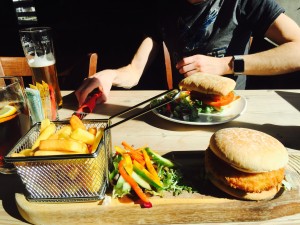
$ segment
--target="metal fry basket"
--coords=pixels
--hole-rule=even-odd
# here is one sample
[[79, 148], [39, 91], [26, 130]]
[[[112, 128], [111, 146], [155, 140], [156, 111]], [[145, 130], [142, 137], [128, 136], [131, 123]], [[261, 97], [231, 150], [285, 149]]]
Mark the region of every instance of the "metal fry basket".
[[[26, 190], [26, 197], [28, 201], [45, 202], [70, 202], [95, 201], [103, 198], [108, 185], [108, 167], [111, 148], [111, 133], [109, 129], [104, 130], [104, 134], [95, 152], [91, 154], [74, 154], [51, 156], [14, 157], [11, 156], [12, 153], [17, 153], [26, 148], [30, 148], [39, 135], [40, 123], [36, 123], [30, 130], [15, 146], [5, 157], [6, 162], [12, 163], [16, 168], [18, 174], [21, 178]], [[98, 119], [87, 119], [82, 121], [88, 129], [90, 127], [104, 128], [110, 125], [110, 120]], [[53, 121], [58, 129], [70, 123], [68, 121]]]

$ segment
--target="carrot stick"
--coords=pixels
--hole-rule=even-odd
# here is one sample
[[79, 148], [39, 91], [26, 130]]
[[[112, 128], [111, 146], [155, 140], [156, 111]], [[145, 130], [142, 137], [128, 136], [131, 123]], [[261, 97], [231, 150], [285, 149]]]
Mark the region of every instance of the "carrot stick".
[[143, 158], [138, 156], [138, 155], [130, 153], [129, 154], [131, 155], [132, 159], [137, 161], [138, 162], [144, 167], [145, 166], [145, 162]]
[[139, 148], [135, 150], [136, 153], [142, 156], [143, 156], [142, 150], [145, 148]]
[[148, 198], [142, 190], [134, 180], [133, 178], [128, 175], [124, 168], [125, 161], [124, 159], [119, 162], [118, 168], [121, 175], [124, 179], [127, 183], [128, 182], [133, 189], [139, 197], [143, 202], [148, 203], [150, 202]]
[[157, 173], [150, 160], [150, 158], [145, 149], [142, 150], [143, 153], [145, 162], [148, 170], [154, 177], [156, 179], [159, 181], [160, 181], [160, 179]]
[[144, 166], [145, 164], [145, 162], [143, 158], [143, 155], [137, 153], [137, 151], [131, 146], [126, 142], [124, 141], [123, 140], [122, 144], [124, 148], [130, 151], [130, 153], [129, 153], [133, 159], [134, 159], [140, 163], [140, 164]]
[[135, 149], [126, 142], [124, 141], [123, 140], [121, 144], [125, 147], [123, 148], [130, 150], [131, 151], [135, 151]]

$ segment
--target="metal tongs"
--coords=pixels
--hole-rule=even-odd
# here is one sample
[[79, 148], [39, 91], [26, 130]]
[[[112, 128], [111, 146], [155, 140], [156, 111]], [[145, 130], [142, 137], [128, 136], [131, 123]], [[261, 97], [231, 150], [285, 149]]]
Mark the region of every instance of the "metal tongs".
[[145, 114], [153, 110], [169, 103], [179, 98], [179, 96], [181, 92], [177, 89], [172, 89], [155, 96], [136, 105], [129, 108], [128, 109], [121, 112], [110, 117], [109, 119], [111, 120], [111, 119], [122, 115], [129, 112], [138, 107], [154, 100], [158, 98], [163, 96], [168, 95], [168, 98], [163, 100], [158, 104], [152, 105], [154, 104], [149, 104], [148, 107], [139, 112], [128, 117], [124, 119], [105, 128], [105, 130], [112, 128], [118, 125], [127, 121], [135, 118]]
[[[110, 120], [113, 118], [118, 117], [135, 109], [140, 106], [152, 101], [158, 98], [163, 96], [168, 95], [168, 98], [163, 100], [158, 104], [149, 104], [149, 106], [141, 111], [126, 118], [120, 121], [105, 128], [105, 129], [109, 129], [114, 127], [122, 123], [140, 116], [149, 112], [153, 110], [169, 103], [175, 100], [179, 97], [180, 93], [181, 92], [177, 89], [171, 89], [142, 102], [123, 111], [114, 115], [109, 118]], [[95, 107], [97, 99], [102, 96], [102, 92], [97, 92], [90, 97], [77, 111], [72, 114], [75, 115], [82, 120], [85, 116], [92, 112]]]

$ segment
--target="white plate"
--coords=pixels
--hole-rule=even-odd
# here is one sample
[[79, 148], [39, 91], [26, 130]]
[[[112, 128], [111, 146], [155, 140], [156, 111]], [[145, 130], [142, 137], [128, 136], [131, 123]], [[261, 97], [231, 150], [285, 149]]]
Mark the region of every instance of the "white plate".
[[201, 113], [196, 121], [187, 121], [175, 118], [173, 118], [160, 114], [155, 108], [153, 111], [156, 115], [164, 119], [175, 122], [184, 124], [197, 125], [212, 125], [225, 123], [233, 120], [237, 118], [245, 111], [247, 106], [247, 102], [245, 98], [241, 96], [240, 97], [240, 98], [231, 104], [228, 108], [223, 111], [219, 113], [211, 114], [207, 114]]

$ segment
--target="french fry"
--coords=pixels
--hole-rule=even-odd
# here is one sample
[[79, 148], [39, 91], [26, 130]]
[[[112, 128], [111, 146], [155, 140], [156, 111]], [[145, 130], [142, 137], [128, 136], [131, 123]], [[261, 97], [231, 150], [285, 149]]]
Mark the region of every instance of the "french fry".
[[78, 128], [83, 128], [81, 129], [86, 130], [86, 128], [82, 121], [75, 115], [72, 115], [71, 119], [70, 117], [70, 123], [73, 130], [76, 130]]
[[15, 157], [21, 157], [32, 156], [34, 155], [34, 151], [31, 149], [25, 149], [21, 150], [21, 151], [17, 153], [18, 152], [12, 153], [12, 155], [10, 156]]
[[51, 122], [49, 119], [45, 119], [41, 122], [40, 135], [38, 136], [31, 149], [24, 149], [18, 153], [14, 153], [12, 156], [18, 157], [31, 156], [53, 155], [68, 154], [86, 154], [95, 152], [102, 138], [104, 132], [103, 128], [91, 127], [87, 129], [81, 120], [76, 116], [72, 116], [70, 120], [70, 124], [62, 126], [58, 131], [55, 123]]
[[97, 133], [97, 128], [95, 127], [90, 127], [92, 128], [88, 128], [88, 132], [94, 135], [95, 137]]
[[67, 139], [69, 138], [72, 131], [72, 127], [69, 125], [67, 125], [65, 126], [60, 129], [55, 133], [48, 138], [49, 139]]
[[48, 150], [50, 151], [36, 151], [34, 154], [34, 156], [45, 156], [60, 155], [75, 154], [82, 154], [78, 152], [64, 151], [52, 151]]
[[19, 154], [21, 154], [25, 156], [33, 156], [34, 155], [34, 151], [31, 149], [24, 149], [20, 151]]
[[94, 142], [91, 147], [91, 153], [94, 153], [96, 150], [102, 138], [104, 131], [103, 129], [99, 129], [97, 132], [97, 134], [96, 134]]
[[70, 136], [70, 135], [72, 131], [72, 127], [69, 125], [65, 125], [67, 126], [64, 126], [55, 133], [59, 134], [63, 134], [61, 133], [65, 134], [62, 136]]
[[11, 157], [25, 157], [25, 155], [15, 152], [11, 154]]
[[58, 135], [58, 139], [69, 139], [70, 137], [71, 136], [65, 133], [61, 133]]
[[56, 129], [56, 125], [54, 123], [50, 123], [50, 125], [45, 128], [40, 134], [34, 143], [31, 149], [34, 150], [39, 147], [40, 142], [41, 140], [45, 140], [49, 138], [51, 135], [55, 133]]
[[54, 139], [58, 139], [59, 137], [60, 136], [56, 133], [52, 134], [48, 139], [52, 139], [53, 140]]
[[67, 125], [63, 127], [56, 132], [57, 136], [58, 134], [58, 139], [69, 139], [70, 137], [71, 132], [72, 134], [72, 127], [69, 125]]
[[72, 132], [70, 136], [72, 139], [84, 142], [85, 143], [91, 145], [94, 143], [95, 137], [94, 135], [90, 133], [86, 130], [80, 129], [82, 128], [78, 128]]
[[44, 140], [40, 141], [39, 148], [38, 152], [39, 151], [62, 151], [69, 152], [69, 154], [73, 154], [77, 153], [84, 154], [89, 153], [88, 150], [87, 146], [85, 143], [70, 139], [57, 139], [53, 140], [47, 139], [48, 140]]
[[47, 127], [50, 125], [51, 121], [47, 118], [45, 120], [44, 118], [41, 122], [40, 133]]

